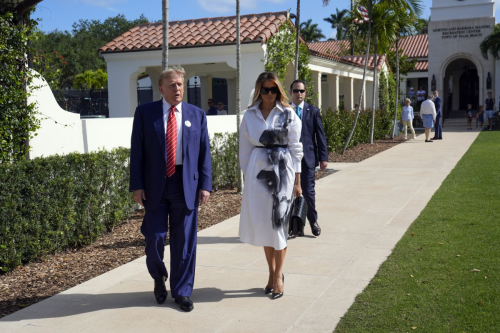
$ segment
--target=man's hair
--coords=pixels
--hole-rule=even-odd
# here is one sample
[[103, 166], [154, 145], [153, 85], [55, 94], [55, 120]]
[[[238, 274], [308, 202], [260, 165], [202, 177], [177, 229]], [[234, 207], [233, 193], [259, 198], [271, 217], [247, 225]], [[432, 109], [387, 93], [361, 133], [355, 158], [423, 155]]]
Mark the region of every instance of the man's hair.
[[291, 83], [290, 87], [290, 91], [294, 90], [293, 89], [294, 84], [298, 83], [302, 83], [303, 84], [305, 89], [306, 89], [306, 82], [303, 80], [295, 80]]
[[429, 94], [428, 97], [428, 99], [432, 99], [435, 97], [431, 94]]
[[178, 66], [172, 66], [162, 71], [159, 77], [158, 84], [160, 87], [162, 84], [163, 79], [168, 77], [179, 76], [184, 80], [185, 71], [182, 67]]
[[492, 94], [491, 90], [489, 93], [488, 91], [488, 94]]
[[433, 93], [438, 93], [438, 90], [434, 90]]
[[208, 101], [208, 102], [212, 102], [213, 104], [213, 99], [209, 98]]

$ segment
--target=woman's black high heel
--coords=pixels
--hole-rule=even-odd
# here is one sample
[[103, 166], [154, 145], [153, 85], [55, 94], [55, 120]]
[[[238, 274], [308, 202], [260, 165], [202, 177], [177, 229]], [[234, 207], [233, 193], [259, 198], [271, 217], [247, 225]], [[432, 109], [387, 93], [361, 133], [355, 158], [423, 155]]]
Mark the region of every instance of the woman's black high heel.
[[273, 289], [272, 287], [268, 287], [266, 286], [264, 290], [265, 294], [268, 294], [272, 293]]
[[[273, 292], [272, 295], [272, 299], [277, 299], [282, 297], [284, 293], [283, 290], [282, 292], [276, 293]], [[284, 274], [282, 274], [282, 275], [283, 289], [284, 287]]]

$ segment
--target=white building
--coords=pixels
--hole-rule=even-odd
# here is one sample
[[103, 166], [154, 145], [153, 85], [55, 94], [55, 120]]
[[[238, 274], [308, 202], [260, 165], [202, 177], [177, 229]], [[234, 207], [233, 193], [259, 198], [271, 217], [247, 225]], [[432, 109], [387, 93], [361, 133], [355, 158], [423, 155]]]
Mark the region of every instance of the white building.
[[[227, 107], [230, 114], [235, 114], [236, 60], [236, 17], [232, 16], [169, 22], [169, 65], [181, 65], [186, 71], [186, 78], [199, 77], [201, 86], [201, 107], [206, 109], [206, 101], [213, 96], [213, 83], [214, 78], [227, 80]], [[155, 86], [161, 71], [162, 27], [161, 22], [137, 26], [111, 41], [101, 48], [100, 53], [107, 62], [110, 117], [132, 117], [138, 104], [137, 95], [137, 80], [140, 74], [146, 72], [151, 79], [153, 87], [153, 100], [157, 100], [161, 97]], [[309, 66], [312, 71], [315, 89], [314, 93], [318, 93], [316, 104], [324, 109], [330, 107], [337, 108], [340, 102], [340, 96], [344, 97], [345, 108], [353, 108], [360, 94], [363, 71], [364, 57], [340, 57], [317, 48], [310, 48], [311, 52]], [[255, 14], [241, 16], [241, 87], [242, 109], [244, 109], [259, 74], [264, 71], [266, 52], [266, 42], [279, 31], [282, 24], [291, 24], [288, 11], [275, 13]], [[373, 69], [373, 65], [369, 63], [365, 90], [365, 97], [361, 106], [364, 107], [367, 100], [371, 102]], [[293, 76], [292, 63], [285, 81], [286, 89], [292, 81]], [[377, 67], [380, 71], [386, 69], [385, 57], [381, 57]], [[188, 101], [187, 85], [183, 99], [196, 105], [193, 101]], [[322, 43], [313, 43], [317, 46]]]

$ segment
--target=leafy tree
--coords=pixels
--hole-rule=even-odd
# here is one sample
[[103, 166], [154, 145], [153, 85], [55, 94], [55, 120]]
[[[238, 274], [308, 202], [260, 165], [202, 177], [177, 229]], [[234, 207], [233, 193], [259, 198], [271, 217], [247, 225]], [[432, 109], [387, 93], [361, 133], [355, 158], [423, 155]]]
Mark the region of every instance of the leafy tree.
[[428, 34], [428, 25], [430, 21], [430, 16], [428, 20], [424, 18], [418, 18], [414, 23], [414, 33], [417, 34]]
[[301, 35], [303, 39], [307, 42], [316, 42], [325, 37], [322, 33], [321, 29], [318, 28], [318, 24], [314, 24], [312, 23], [312, 19], [309, 19], [309, 20], [300, 24]]
[[107, 86], [107, 73], [101, 69], [95, 70], [97, 71], [88, 70], [82, 73], [76, 75], [73, 81], [73, 87], [79, 89], [99, 89]]
[[[33, 42], [33, 46], [43, 54], [47, 55], [56, 52], [65, 59], [66, 64], [57, 64], [50, 70], [61, 70], [61, 76], [59, 86], [50, 86], [54, 89], [69, 87], [73, 87], [73, 80], [77, 74], [82, 73], [88, 70], [95, 70], [100, 69], [106, 72], [106, 63], [98, 54], [99, 48], [128, 30], [140, 24], [149, 22], [143, 14], [137, 20], [128, 20], [121, 14], [114, 17], [110, 17], [103, 21], [97, 20], [80, 20], [72, 25], [72, 32], [56, 30], [48, 33], [38, 32], [37, 37]], [[37, 68], [43, 76], [51, 75], [46, 69], [42, 67]]]
[[488, 53], [491, 53], [494, 57], [496, 60], [500, 59], [500, 24], [496, 24], [493, 29], [493, 32], [486, 37], [481, 43], [480, 45], [480, 49], [482, 56], [486, 59], [488, 59]]
[[329, 22], [331, 25], [332, 29], [336, 29], [336, 40], [342, 40], [345, 36], [345, 24], [346, 26], [345, 18], [349, 11], [347, 9], [343, 9], [341, 12], [337, 7], [336, 10], [336, 14], [331, 14], [330, 17], [324, 18], [324, 21]]

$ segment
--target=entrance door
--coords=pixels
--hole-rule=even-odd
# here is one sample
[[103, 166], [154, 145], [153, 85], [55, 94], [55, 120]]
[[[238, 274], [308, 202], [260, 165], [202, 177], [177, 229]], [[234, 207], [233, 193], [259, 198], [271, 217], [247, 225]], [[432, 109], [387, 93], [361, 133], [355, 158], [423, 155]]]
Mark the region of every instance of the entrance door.
[[467, 104], [472, 104], [472, 109], [476, 111], [479, 103], [479, 80], [476, 69], [469, 69], [461, 75], [459, 83], [459, 110], [467, 110]]

